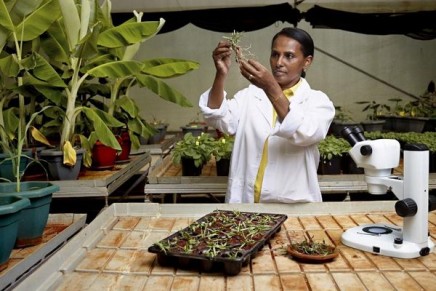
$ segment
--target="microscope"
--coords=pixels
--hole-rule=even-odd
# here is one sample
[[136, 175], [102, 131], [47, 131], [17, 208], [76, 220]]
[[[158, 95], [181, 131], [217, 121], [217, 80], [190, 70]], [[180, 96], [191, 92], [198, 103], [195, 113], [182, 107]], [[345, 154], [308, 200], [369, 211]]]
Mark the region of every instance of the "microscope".
[[429, 150], [424, 144], [407, 144], [403, 146], [403, 177], [392, 175], [392, 169], [399, 165], [401, 150], [399, 142], [393, 139], [366, 140], [361, 129], [357, 127], [347, 127], [342, 130], [342, 136], [351, 144], [352, 148], [349, 153], [358, 166], [364, 169], [365, 180], [367, 184], [369, 193], [375, 195], [385, 194], [388, 190], [392, 191], [398, 199], [395, 205], [395, 210], [398, 215], [403, 218], [403, 226], [401, 227], [395, 225], [381, 224], [360, 225], [347, 230], [343, 234], [341, 238], [343, 244], [361, 250], [376, 254], [400, 258], [414, 258], [427, 255], [434, 249], [434, 242], [429, 238], [428, 225], [428, 213], [436, 203], [429, 201], [428, 183], [429, 179]]

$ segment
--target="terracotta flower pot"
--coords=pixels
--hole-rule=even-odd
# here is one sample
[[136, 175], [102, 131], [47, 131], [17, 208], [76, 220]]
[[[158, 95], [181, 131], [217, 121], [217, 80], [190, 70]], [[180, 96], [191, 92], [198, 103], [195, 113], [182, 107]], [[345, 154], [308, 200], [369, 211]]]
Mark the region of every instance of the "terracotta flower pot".
[[110, 147], [105, 145], [99, 141], [96, 141], [96, 142], [93, 147], [92, 152], [92, 168], [97, 170], [101, 170], [110, 169], [114, 167], [117, 156], [117, 151], [114, 149]]
[[131, 142], [130, 137], [128, 132], [123, 132], [117, 139], [121, 146], [122, 150], [120, 154], [116, 156], [116, 161], [128, 161], [131, 149]]

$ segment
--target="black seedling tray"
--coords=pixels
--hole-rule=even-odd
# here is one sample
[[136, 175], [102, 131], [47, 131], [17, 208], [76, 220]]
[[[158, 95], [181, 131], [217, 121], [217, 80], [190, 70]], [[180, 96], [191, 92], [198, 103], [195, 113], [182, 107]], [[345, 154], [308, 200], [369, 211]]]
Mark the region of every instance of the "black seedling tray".
[[163, 266], [171, 265], [183, 269], [197, 269], [201, 272], [222, 272], [228, 275], [236, 275], [240, 272], [242, 267], [247, 264], [252, 257], [264, 246], [273, 235], [279, 231], [287, 216], [282, 214], [276, 214], [217, 210], [204, 216], [191, 224], [187, 227], [163, 239], [149, 247], [147, 251], [157, 254], [158, 263]]

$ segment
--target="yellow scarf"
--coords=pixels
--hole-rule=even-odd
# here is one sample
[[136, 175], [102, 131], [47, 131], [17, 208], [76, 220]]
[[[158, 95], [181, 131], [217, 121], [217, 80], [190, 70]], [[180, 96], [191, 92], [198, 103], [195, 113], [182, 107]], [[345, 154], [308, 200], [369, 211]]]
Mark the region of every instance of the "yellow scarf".
[[[268, 161], [268, 143], [269, 135], [265, 140], [263, 148], [262, 155], [262, 156], [257, 175], [254, 186], [254, 201], [255, 203], [259, 203], [260, 199], [263, 180], [264, 175], [265, 171]], [[288, 98], [289, 101], [294, 94], [294, 93], [299, 86], [301, 82], [300, 80], [297, 84], [290, 88], [286, 89], [283, 91], [284, 95]], [[273, 118], [272, 127], [274, 128], [276, 123], [277, 117], [277, 113], [273, 107]]]

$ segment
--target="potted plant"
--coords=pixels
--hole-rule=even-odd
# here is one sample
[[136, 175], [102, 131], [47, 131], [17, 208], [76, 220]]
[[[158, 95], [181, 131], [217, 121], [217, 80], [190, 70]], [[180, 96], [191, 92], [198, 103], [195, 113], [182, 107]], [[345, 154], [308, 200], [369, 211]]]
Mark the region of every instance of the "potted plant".
[[212, 153], [215, 158], [216, 162], [216, 170], [218, 176], [228, 176], [229, 172], [230, 162], [233, 149], [234, 141], [234, 136], [224, 135], [216, 140]]
[[335, 116], [330, 127], [329, 132], [334, 135], [338, 137], [341, 137], [341, 131], [342, 131], [344, 127], [358, 126], [360, 127], [361, 126], [359, 122], [354, 121], [350, 112], [341, 106], [335, 106]]
[[15, 244], [16, 239], [18, 232], [19, 224], [21, 219], [21, 210], [31, 205], [29, 199], [15, 196], [10, 196], [4, 197], [0, 196], [0, 237], [2, 238], [0, 242], [0, 272], [8, 267], [8, 261], [13, 248]]
[[38, 80], [38, 84], [49, 83], [53, 86], [63, 86], [60, 77], [37, 51], [31, 45], [34, 40], [47, 31], [48, 27], [56, 20], [51, 18], [59, 15], [57, 7], [52, 0], [46, 0], [35, 3], [31, 2], [25, 5], [25, 1], [19, 5], [7, 6], [1, 1], [0, 6], [0, 11], [2, 18], [0, 25], [0, 46], [1, 50], [0, 65], [0, 124], [1, 146], [3, 152], [7, 157], [7, 161], [11, 163], [14, 170], [12, 175], [17, 184], [17, 191], [20, 191], [20, 180], [29, 159], [35, 162], [28, 154], [23, 154], [24, 147], [28, 146], [28, 135], [30, 131], [34, 138], [40, 142], [49, 145], [49, 143], [32, 124], [37, 116], [49, 108], [45, 106], [40, 108], [37, 113], [35, 107], [26, 104], [33, 94], [29, 90], [33, 80]]
[[182, 134], [186, 134], [187, 132], [191, 132], [194, 136], [198, 136], [202, 134], [200, 133], [206, 132], [208, 131], [208, 127], [206, 123], [206, 122], [200, 120], [200, 114], [198, 111], [195, 119], [191, 121], [187, 124], [186, 125], [181, 127], [182, 131]]
[[195, 136], [189, 132], [184, 135], [183, 139], [177, 142], [174, 147], [172, 151], [173, 156], [172, 157], [173, 163], [177, 165], [182, 165], [182, 175], [187, 176], [197, 176], [201, 175], [202, 167], [210, 160], [212, 156], [212, 152], [214, 148], [215, 140], [208, 133], [204, 133], [199, 136]]
[[[191, 105], [183, 96], [155, 77], [164, 78], [183, 74], [192, 69], [198, 67], [198, 63], [169, 59], [158, 59], [142, 61], [133, 60], [132, 57], [136, 52], [140, 43], [154, 36], [160, 29], [165, 21], [139, 21], [142, 14], [138, 14], [133, 19], [113, 27], [110, 12], [110, 1], [104, 1], [100, 7], [95, 1], [84, 0], [79, 4], [72, 0], [58, 1], [62, 16], [49, 30], [49, 37], [41, 42], [42, 46], [51, 58], [51, 64], [62, 73], [66, 85], [65, 89], [61, 91], [50, 88], [37, 88], [54, 102], [62, 102], [66, 105], [61, 118], [49, 125], [56, 126], [61, 126], [60, 145], [62, 151], [64, 164], [74, 165], [75, 154], [73, 145], [79, 138], [81, 145], [89, 149], [91, 146], [87, 137], [75, 132], [78, 117], [89, 119], [94, 126], [94, 133], [99, 141], [121, 152], [121, 148], [111, 128], [120, 126], [113, 114], [117, 106], [121, 107], [121, 102], [123, 84], [128, 84], [127, 88], [134, 84], [145, 87], [167, 100], [188, 106]], [[95, 108], [90, 108], [83, 106], [78, 102], [79, 89], [94, 79], [106, 79], [111, 89], [111, 94], [108, 112]], [[85, 157], [85, 163], [89, 166], [91, 161]], [[135, 128], [133, 124], [128, 126], [129, 131]], [[136, 145], [135, 137], [131, 135], [132, 141]], [[137, 124], [139, 119], [135, 117], [133, 122]], [[141, 135], [144, 127], [140, 129]]]
[[327, 135], [325, 139], [318, 144], [318, 148], [320, 153], [320, 162], [318, 170], [318, 173], [323, 175], [340, 174], [342, 173], [341, 162], [342, 156], [348, 152], [350, 148], [349, 143], [345, 139], [336, 137], [333, 135]]
[[369, 111], [366, 117], [366, 120], [362, 121], [361, 123], [363, 127], [364, 131], [379, 131], [383, 130], [384, 125], [386, 121], [385, 119], [381, 119], [381, 116], [383, 116], [385, 111], [390, 112], [390, 106], [371, 100], [373, 101], [359, 101], [355, 103], [365, 105], [362, 111], [364, 112]]
[[434, 92], [434, 84], [431, 80], [424, 94], [411, 101], [404, 103], [400, 103], [404, 100], [397, 98], [389, 99], [390, 101], [395, 102], [394, 113], [389, 117], [391, 120], [391, 126], [389, 130], [400, 132], [423, 132], [426, 127], [426, 130], [432, 129], [432, 121], [436, 115], [436, 95]]
[[158, 120], [155, 116], [152, 121], [148, 123], [151, 127], [153, 132], [148, 141], [149, 144], [158, 144], [164, 140], [167, 131], [168, 125], [168, 124], [161, 120]]

